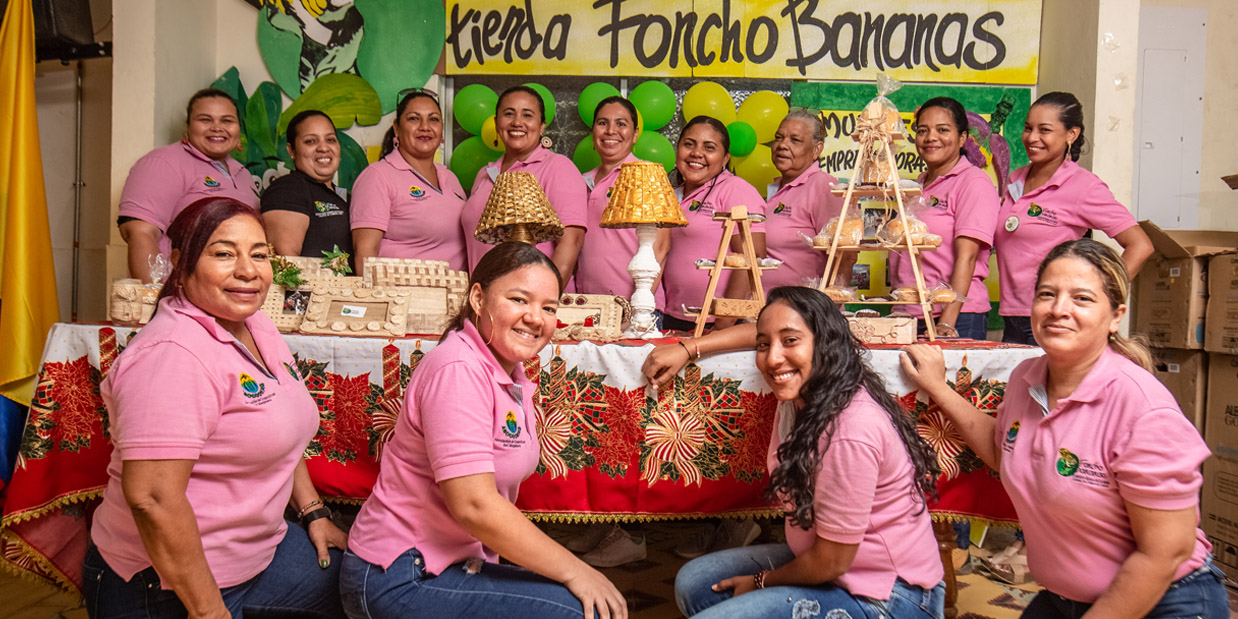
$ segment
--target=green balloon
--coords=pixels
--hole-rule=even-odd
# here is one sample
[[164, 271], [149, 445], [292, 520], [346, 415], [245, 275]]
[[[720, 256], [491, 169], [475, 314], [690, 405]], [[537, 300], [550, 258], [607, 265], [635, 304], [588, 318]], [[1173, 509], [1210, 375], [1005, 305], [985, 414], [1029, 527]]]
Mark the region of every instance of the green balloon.
[[637, 85], [631, 92], [629, 99], [638, 110], [644, 118], [645, 128], [651, 130], [659, 130], [668, 124], [674, 117], [677, 105], [675, 93], [665, 82], [650, 80]]
[[458, 124], [472, 135], [479, 135], [483, 124], [486, 119], [494, 115], [498, 100], [498, 95], [490, 88], [481, 84], [469, 84], [457, 92], [453, 102], [453, 114]]
[[501, 156], [501, 152], [490, 150], [479, 136], [474, 136], [465, 140], [456, 146], [450, 155], [449, 168], [456, 176], [466, 190], [471, 190], [477, 174], [485, 165]]
[[586, 135], [578, 144], [571, 159], [582, 174], [598, 167], [601, 163], [600, 155], [597, 152], [593, 143], [592, 135]]
[[633, 153], [640, 159], [662, 164], [668, 173], [675, 167], [675, 148], [666, 137], [654, 131], [644, 131], [634, 144]]
[[727, 129], [730, 141], [730, 154], [734, 157], [744, 157], [752, 153], [757, 144], [757, 135], [755, 130], [749, 122], [740, 121], [736, 121], [727, 125]]
[[603, 82], [595, 82], [583, 88], [578, 100], [578, 110], [581, 119], [587, 127], [592, 127], [597, 105], [606, 98], [620, 95], [619, 90], [610, 84]]
[[534, 83], [528, 83], [524, 85], [538, 92], [544, 104], [546, 117], [545, 120], [547, 127], [552, 123], [555, 116], [555, 108], [556, 104], [553, 96], [550, 90], [540, 84]]

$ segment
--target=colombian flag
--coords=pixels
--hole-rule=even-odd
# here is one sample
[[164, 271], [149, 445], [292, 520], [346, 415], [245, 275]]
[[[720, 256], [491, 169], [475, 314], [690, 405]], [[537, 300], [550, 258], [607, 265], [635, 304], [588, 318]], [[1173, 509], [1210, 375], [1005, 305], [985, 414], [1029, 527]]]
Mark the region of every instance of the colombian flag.
[[30, 403], [46, 334], [59, 317], [34, 95], [35, 55], [35, 36], [31, 0], [8, 2], [0, 32], [0, 395], [21, 404]]

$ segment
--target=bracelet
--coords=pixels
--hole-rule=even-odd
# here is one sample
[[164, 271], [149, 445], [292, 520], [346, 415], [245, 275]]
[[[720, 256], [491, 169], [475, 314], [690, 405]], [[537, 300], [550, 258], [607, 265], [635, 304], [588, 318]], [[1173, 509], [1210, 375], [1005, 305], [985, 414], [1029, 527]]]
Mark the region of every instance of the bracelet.
[[324, 506], [313, 510], [305, 514], [300, 517], [300, 523], [302, 527], [308, 529], [309, 524], [316, 520], [333, 517], [330, 509]]
[[300, 508], [297, 513], [298, 518], [303, 518], [308, 512], [312, 508], [316, 506], [322, 506], [325, 504], [320, 500], [315, 500], [308, 503]]
[[[700, 359], [700, 354], [699, 345], [689, 338], [677, 340], [677, 343], [684, 348], [689, 355], [689, 361], [695, 361]], [[694, 350], [690, 351], [684, 342], [692, 342]]]
[[766, 585], [765, 586], [765, 582], [766, 578], [770, 571], [768, 570], [762, 570], [753, 575], [754, 584], [757, 589], [764, 589]]

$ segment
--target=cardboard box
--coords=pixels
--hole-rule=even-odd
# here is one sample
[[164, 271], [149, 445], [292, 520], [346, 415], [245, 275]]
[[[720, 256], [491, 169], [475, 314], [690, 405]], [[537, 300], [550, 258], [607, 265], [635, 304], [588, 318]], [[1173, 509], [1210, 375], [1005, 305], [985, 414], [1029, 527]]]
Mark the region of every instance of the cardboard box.
[[1153, 346], [1164, 348], [1203, 349], [1205, 345], [1205, 315], [1208, 295], [1207, 278], [1208, 259], [1214, 255], [1235, 251], [1238, 246], [1238, 232], [1163, 230], [1150, 221], [1144, 221], [1139, 224], [1148, 235], [1156, 250], [1143, 267], [1135, 281], [1135, 295], [1133, 305], [1133, 330], [1145, 334]]
[[1205, 349], [1215, 353], [1238, 354], [1238, 254], [1226, 254], [1213, 257], [1209, 265], [1209, 299], [1207, 303]]
[[1205, 352], [1179, 349], [1154, 349], [1152, 351], [1155, 369], [1154, 373], [1173, 395], [1185, 416], [1191, 421], [1202, 436], [1205, 430], [1205, 408], [1207, 380], [1207, 364], [1208, 356]]
[[1201, 526], [1213, 546], [1216, 563], [1233, 579], [1238, 579], [1238, 355], [1209, 354], [1207, 418], [1205, 424], [1205, 439], [1213, 455], [1204, 463], [1204, 480], [1201, 496]]

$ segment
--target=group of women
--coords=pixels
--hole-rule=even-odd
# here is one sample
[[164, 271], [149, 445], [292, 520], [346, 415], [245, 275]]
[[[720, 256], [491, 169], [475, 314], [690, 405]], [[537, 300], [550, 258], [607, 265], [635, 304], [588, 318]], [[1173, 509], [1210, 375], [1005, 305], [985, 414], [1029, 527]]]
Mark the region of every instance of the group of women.
[[[543, 146], [541, 98], [516, 87], [498, 99], [504, 158], [478, 173], [478, 187], [504, 169], [528, 169], [589, 207], [559, 212], [570, 233], [546, 249], [508, 242], [485, 251], [463, 236], [424, 243], [452, 252], [471, 265], [468, 298], [440, 344], [425, 356], [407, 390], [371, 496], [347, 535], [334, 522], [307, 475], [302, 453], [318, 427], [318, 412], [289, 350], [270, 320], [258, 312], [271, 281], [271, 244], [297, 241], [266, 218], [310, 227], [334, 204], [328, 170], [339, 152], [326, 118], [311, 113], [293, 126], [288, 145], [302, 175], [286, 191], [315, 192], [330, 206], [310, 213], [268, 208], [265, 216], [241, 190], [247, 180], [226, 156], [237, 140], [235, 107], [217, 92], [194, 97], [185, 142], [156, 151], [135, 166], [131, 184], [152, 169], [179, 170], [185, 186], [204, 195], [160, 220], [141, 201], [153, 188], [126, 187], [131, 266], [168, 245], [172, 266], [153, 319], [120, 355], [102, 386], [114, 449], [102, 505], [94, 513], [83, 590], [91, 617], [347, 616], [353, 618], [498, 616], [627, 617], [626, 603], [612, 582], [529, 523], [514, 506], [518, 484], [534, 470], [539, 456], [532, 388], [522, 364], [549, 343], [561, 294], [572, 272], [622, 295], [631, 287], [601, 263], [632, 239], [609, 238], [612, 248], [594, 256], [585, 233], [617, 166], [629, 157], [636, 122], [630, 103], [610, 98], [599, 105], [594, 128], [603, 164], [581, 178]], [[1004, 234], [973, 225], [974, 199], [994, 207], [972, 165], [960, 158], [965, 122], [949, 100], [926, 102], [916, 116], [917, 144], [929, 168], [922, 182], [939, 207], [926, 223], [954, 242], [938, 266], [954, 286], [975, 285], [983, 250], [1011, 242], [1055, 244], [1011, 258], [1011, 295], [1029, 286], [1026, 316], [1007, 316], [1008, 336], [1026, 319], [1026, 339], [1035, 338], [1045, 355], [1019, 365], [995, 420], [976, 410], [947, 386], [941, 350], [910, 346], [902, 370], [950, 417], [975, 453], [1000, 473], [1026, 532], [1031, 569], [1045, 588], [1024, 615], [1030, 617], [1229, 616], [1221, 578], [1198, 526], [1199, 465], [1209, 452], [1169, 395], [1148, 371], [1147, 351], [1118, 334], [1131, 274], [1147, 254], [1102, 183], [1074, 164], [1082, 120], [1056, 92], [1033, 105], [1024, 134], [1032, 163], [1015, 173], [996, 218]], [[679, 572], [676, 601], [687, 616], [943, 616], [942, 569], [925, 502], [940, 471], [932, 451], [868, 365], [837, 306], [810, 287], [773, 288], [757, 321], [681, 343], [655, 347], [643, 372], [655, 386], [670, 379], [690, 358], [727, 349], [756, 349], [756, 365], [778, 400], [767, 465], [770, 497], [786, 513], [786, 543], [724, 550], [691, 561]], [[405, 226], [418, 199], [454, 204], [464, 221], [481, 207], [466, 197], [426, 147], [441, 139], [442, 117], [434, 97], [422, 90], [402, 97], [390, 152], [367, 170], [368, 181], [410, 190], [370, 194], [393, 205], [350, 220], [359, 260], [411, 241], [395, 230], [418, 234], [427, 226]], [[830, 214], [812, 195], [831, 180], [813, 164], [821, 149], [820, 126], [810, 114], [784, 119], [774, 144], [779, 172], [759, 244], [800, 222], [813, 233]], [[728, 145], [725, 126], [704, 116], [687, 123], [677, 146], [681, 199], [690, 222], [754, 199], [755, 190], [726, 170]], [[679, 291], [696, 283], [673, 265], [714, 226], [689, 226], [659, 237], [668, 320], [687, 318], [674, 308], [694, 300]], [[1121, 258], [1105, 245], [1079, 238], [1084, 227], [1104, 229], [1127, 249]], [[937, 323], [967, 329], [967, 304], [946, 307]]]

